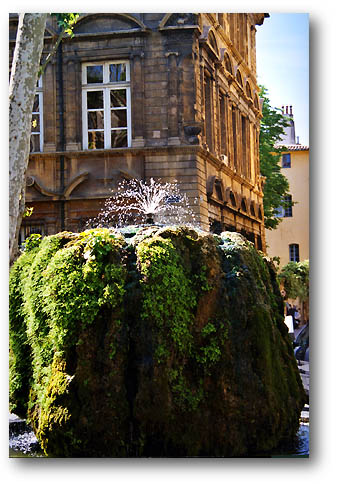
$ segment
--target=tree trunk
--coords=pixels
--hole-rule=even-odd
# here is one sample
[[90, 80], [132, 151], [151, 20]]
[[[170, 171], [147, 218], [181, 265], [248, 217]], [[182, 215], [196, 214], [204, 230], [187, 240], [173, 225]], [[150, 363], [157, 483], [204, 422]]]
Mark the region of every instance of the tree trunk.
[[9, 250], [10, 262], [14, 260], [17, 250], [17, 240], [25, 205], [25, 188], [26, 172], [29, 158], [32, 112], [38, 73], [43, 45], [47, 14], [24, 13], [19, 15], [19, 21], [10, 82], [9, 95]]

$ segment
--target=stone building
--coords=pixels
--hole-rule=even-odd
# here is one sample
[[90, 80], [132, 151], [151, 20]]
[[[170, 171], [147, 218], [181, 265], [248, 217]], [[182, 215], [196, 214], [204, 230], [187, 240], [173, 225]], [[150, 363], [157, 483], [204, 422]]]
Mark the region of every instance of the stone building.
[[[267, 13], [243, 13], [169, 14], [149, 13], [107, 14], [82, 14], [75, 27], [73, 38], [64, 39], [38, 84], [33, 114], [31, 152], [27, 177], [27, 206], [34, 208], [32, 216], [23, 220], [21, 241], [31, 232], [50, 234], [63, 230], [80, 231], [87, 219], [95, 216], [121, 180], [134, 178], [176, 181], [194, 204], [196, 216], [203, 229], [212, 231], [235, 230], [243, 234], [259, 248], [265, 250], [261, 178], [259, 170], [259, 129], [261, 116], [256, 77], [256, 25], [261, 25]], [[43, 58], [53, 49], [58, 32], [55, 20], [51, 16], [47, 22]], [[16, 15], [10, 15], [10, 64], [14, 49], [17, 21]]]

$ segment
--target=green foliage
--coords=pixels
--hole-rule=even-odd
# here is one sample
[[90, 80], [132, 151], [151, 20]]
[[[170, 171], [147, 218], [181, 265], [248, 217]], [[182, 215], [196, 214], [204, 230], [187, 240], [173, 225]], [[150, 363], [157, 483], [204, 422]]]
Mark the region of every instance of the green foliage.
[[[274, 268], [240, 234], [224, 233], [219, 237], [201, 235], [188, 228], [142, 229], [129, 243], [117, 232], [106, 229], [96, 229], [77, 234], [63, 233], [41, 239], [31, 239], [25, 251], [12, 267], [10, 278], [10, 323], [11, 409], [24, 417], [28, 416], [47, 455], [55, 456], [102, 456], [142, 455], [144, 450], [161, 442], [161, 452], [183, 455], [226, 455], [228, 444], [234, 454], [244, 454], [248, 449], [275, 445], [282, 434], [294, 432], [303, 403], [302, 387], [283, 317], [282, 299], [275, 278]], [[139, 432], [131, 433], [131, 418]]]
[[30, 252], [31, 250], [40, 246], [42, 240], [42, 236], [39, 234], [32, 234], [26, 239], [25, 240], [23, 246], [23, 250], [27, 252]]
[[29, 386], [32, 374], [30, 347], [26, 333], [26, 310], [23, 302], [25, 290], [25, 282], [28, 277], [31, 265], [37, 251], [36, 247], [32, 251], [24, 253], [12, 266], [9, 279], [9, 338], [10, 348], [9, 363], [10, 393], [9, 397], [10, 403], [10, 410], [20, 416], [25, 418], [27, 410], [27, 403], [29, 391]]
[[[177, 232], [169, 230], [161, 236], [157, 235], [145, 239], [137, 245], [136, 251], [140, 267], [143, 311], [141, 315], [144, 320], [149, 322], [156, 342], [155, 357], [158, 364], [167, 366], [171, 361], [168, 373], [169, 383], [175, 403], [181, 408], [191, 411], [196, 410], [204, 395], [202, 378], [194, 381], [188, 379], [185, 368], [189, 361], [204, 374], [211, 374], [212, 369], [220, 360], [224, 343], [228, 336], [228, 327], [227, 323], [207, 321], [199, 331], [195, 326], [195, 321], [198, 303], [199, 299], [213, 289], [208, 272], [208, 268], [202, 254], [201, 242], [194, 239], [188, 234], [181, 233], [179, 228]], [[180, 245], [178, 243], [178, 236], [182, 237]], [[191, 258], [187, 260], [186, 250]]]
[[[178, 253], [172, 241], [158, 237], [152, 237], [145, 240], [138, 245], [136, 250], [141, 269], [143, 294], [143, 309], [142, 318], [152, 320], [164, 336], [169, 332], [176, 349], [180, 353], [191, 354], [192, 336], [190, 330], [193, 319], [193, 310], [196, 304], [196, 297], [191, 282], [185, 272]], [[163, 348], [159, 348], [158, 357], [162, 354], [166, 353]]]
[[26, 208], [23, 214], [23, 218], [28, 217], [29, 217], [33, 214], [34, 208], [35, 207], [26, 207]]
[[[105, 229], [82, 232], [77, 238], [72, 234], [64, 233], [44, 238], [41, 242], [38, 237], [31, 237], [26, 245], [26, 251], [13, 266], [10, 277], [10, 308], [11, 378], [10, 387], [12, 411], [18, 407], [23, 414], [29, 398], [29, 409], [32, 419], [36, 411], [40, 411], [38, 434], [43, 437], [45, 425], [52, 425], [50, 418], [56, 419], [60, 423], [59, 408], [56, 415], [51, 407], [54, 393], [59, 391], [56, 387], [59, 381], [70, 382], [72, 377], [67, 373], [65, 363], [77, 344], [80, 332], [92, 323], [103, 307], [110, 307], [112, 311], [121, 306], [124, 292], [125, 271], [120, 262], [120, 255], [123, 239]], [[57, 364], [58, 376], [54, 373]], [[28, 386], [31, 392], [28, 397]]]
[[62, 31], [66, 33], [71, 37], [75, 36], [74, 35], [73, 30], [74, 26], [77, 21], [79, 17], [79, 13], [52, 13], [51, 15], [56, 17], [58, 25], [62, 30]]
[[283, 284], [286, 295], [286, 298], [294, 299], [299, 298], [301, 302], [309, 300], [309, 260], [305, 260], [300, 262], [290, 262], [282, 268], [278, 275], [278, 279], [281, 284]]
[[171, 369], [169, 373], [169, 381], [174, 398], [174, 400], [179, 407], [184, 409], [188, 409], [192, 411], [196, 411], [201, 403], [204, 396], [203, 385], [202, 379], [200, 381], [196, 388], [192, 388], [188, 383], [187, 379], [183, 376], [183, 368], [179, 367], [178, 369]]
[[289, 185], [287, 178], [281, 172], [280, 162], [281, 154], [284, 150], [282, 146], [278, 148], [275, 146], [279, 141], [284, 132], [284, 128], [289, 125], [285, 118], [277, 108], [272, 108], [265, 88], [262, 85], [260, 95], [263, 100], [262, 111], [263, 116], [261, 122], [259, 142], [260, 166], [261, 175], [266, 178], [264, 188], [264, 198], [263, 202], [264, 206], [265, 228], [270, 229], [275, 229], [281, 221], [281, 218], [277, 217], [277, 209], [282, 206], [287, 209], [287, 205], [284, 200], [284, 196], [288, 195]]

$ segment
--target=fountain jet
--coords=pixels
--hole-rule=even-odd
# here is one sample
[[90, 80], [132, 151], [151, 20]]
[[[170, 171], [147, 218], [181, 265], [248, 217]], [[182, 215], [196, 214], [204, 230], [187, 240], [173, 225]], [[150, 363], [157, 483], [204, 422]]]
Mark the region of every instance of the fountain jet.
[[[93, 219], [88, 222], [88, 226], [93, 227], [123, 227], [133, 224], [159, 225], [168, 224], [197, 226], [195, 218], [195, 214], [192, 209], [192, 200], [189, 201], [187, 195], [181, 192], [177, 184], [168, 182], [164, 183], [158, 182], [151, 178], [149, 182], [135, 179], [129, 180], [125, 180], [118, 185], [118, 189], [113, 193], [112, 197], [107, 199], [103, 208], [96, 219]], [[193, 199], [193, 204], [197, 202]]]

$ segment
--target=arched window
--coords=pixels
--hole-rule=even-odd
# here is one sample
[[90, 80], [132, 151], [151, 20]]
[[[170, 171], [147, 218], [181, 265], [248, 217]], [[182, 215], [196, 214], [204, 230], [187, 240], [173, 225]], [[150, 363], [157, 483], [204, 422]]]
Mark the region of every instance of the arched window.
[[237, 82], [239, 83], [242, 88], [243, 86], [243, 82], [241, 74], [238, 68], [237, 72], [236, 77]]
[[233, 75], [232, 66], [230, 58], [228, 54], [226, 53], [225, 52], [224, 59], [226, 69], [229, 73]]
[[218, 52], [218, 46], [216, 38], [213, 31], [211, 30], [208, 35], [208, 40], [210, 45], [217, 54]]
[[246, 94], [248, 98], [252, 99], [251, 89], [250, 86], [249, 82], [246, 82]]
[[216, 195], [218, 199], [218, 200], [223, 201], [223, 189], [221, 180], [216, 179], [215, 182], [215, 189]]
[[290, 261], [298, 262], [300, 261], [299, 254], [299, 244], [290, 244], [289, 247], [289, 257]]
[[233, 192], [234, 191], [230, 191], [230, 197], [231, 203], [233, 207], [236, 207], [236, 201], [235, 196]]

